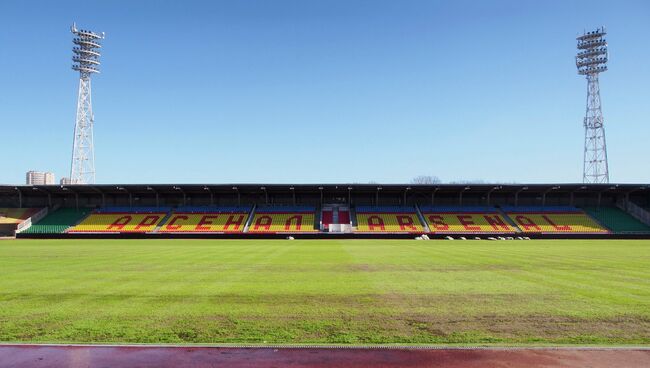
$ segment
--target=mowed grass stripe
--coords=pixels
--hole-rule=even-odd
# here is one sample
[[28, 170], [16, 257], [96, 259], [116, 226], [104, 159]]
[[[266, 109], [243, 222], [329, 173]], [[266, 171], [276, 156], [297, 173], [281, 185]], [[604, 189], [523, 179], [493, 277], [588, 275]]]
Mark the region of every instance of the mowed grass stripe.
[[0, 242], [0, 341], [74, 342], [313, 343], [542, 343], [646, 344], [650, 342], [650, 241], [642, 241], [466, 241], [358, 240], [287, 241], [279, 240], [21, 240]]

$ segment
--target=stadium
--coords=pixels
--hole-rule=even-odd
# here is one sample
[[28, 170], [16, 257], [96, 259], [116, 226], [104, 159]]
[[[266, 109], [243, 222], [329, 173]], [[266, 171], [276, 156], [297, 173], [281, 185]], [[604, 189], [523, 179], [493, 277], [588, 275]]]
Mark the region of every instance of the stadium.
[[650, 187], [630, 184], [516, 185], [283, 185], [273, 184], [251, 185], [179, 185], [91, 185], [0, 187], [4, 234], [21, 238], [138, 237], [166, 238], [185, 236], [189, 237], [274, 238], [411, 238], [424, 235], [436, 238], [494, 239], [505, 238], [631, 238], [650, 239]]
[[[60, 168], [60, 118], [73, 105], [59, 95], [63, 82], [52, 76], [26, 99], [27, 84], [44, 78], [48, 57], [8, 63], [19, 71], [2, 79], [0, 119], [8, 121], [2, 147], [7, 168], [0, 184], [0, 367], [514, 367], [648, 367], [650, 360], [650, 184], [648, 180], [644, 92], [634, 94], [648, 77], [638, 65], [646, 50], [639, 46], [647, 32], [647, 4], [611, 5], [592, 14], [576, 4], [516, 4], [500, 0], [467, 8], [450, 2], [391, 3], [278, 1], [247, 4], [216, 2], [110, 4], [65, 3], [40, 7], [12, 4], [7, 7], [22, 42], [9, 42], [12, 54], [64, 48], [74, 72], [76, 107], [71, 159], [65, 155], [66, 176], [56, 185], [53, 172], [27, 171], [26, 184], [17, 184], [18, 172], [28, 166]], [[618, 68], [611, 90], [613, 146], [607, 147], [599, 78], [612, 61]], [[577, 27], [604, 19], [619, 27], [611, 36], [603, 25], [571, 35]], [[84, 28], [73, 22], [69, 32], [50, 32], [73, 15], [84, 19]], [[418, 171], [462, 178], [443, 182], [433, 175], [406, 179]], [[19, 11], [29, 15], [30, 27], [16, 27]], [[581, 90], [565, 88], [578, 69]], [[616, 46], [620, 60], [610, 59], [608, 36]], [[571, 63], [551, 63], [560, 55]], [[96, 91], [90, 87], [103, 69]]]
[[523, 366], [603, 366], [643, 366], [647, 360], [650, 326], [648, 311], [648, 210], [650, 191], [647, 186], [623, 184], [529, 185], [151, 185], [0, 186], [2, 232], [18, 239], [0, 244], [1, 264], [3, 270], [0, 327], [1, 350], [9, 366], [31, 366], [38, 358], [59, 367], [108, 362], [125, 366], [210, 366], [216, 362], [230, 366], [275, 366], [280, 365], [315, 366], [437, 366], [447, 361], [461, 367], [483, 366], [489, 361]]

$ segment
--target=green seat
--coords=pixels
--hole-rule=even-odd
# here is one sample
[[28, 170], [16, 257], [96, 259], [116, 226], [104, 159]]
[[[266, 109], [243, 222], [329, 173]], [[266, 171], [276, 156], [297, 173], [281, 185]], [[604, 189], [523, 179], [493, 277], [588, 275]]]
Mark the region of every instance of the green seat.
[[75, 225], [80, 220], [93, 210], [84, 208], [80, 209], [72, 208], [61, 208], [50, 213], [31, 227], [24, 231], [24, 233], [41, 234], [49, 234], [62, 233], [71, 226]]
[[600, 206], [602, 207], [585, 207], [584, 210], [602, 224], [611, 230], [616, 233], [650, 232], [650, 227], [644, 224], [626, 212], [616, 207]]

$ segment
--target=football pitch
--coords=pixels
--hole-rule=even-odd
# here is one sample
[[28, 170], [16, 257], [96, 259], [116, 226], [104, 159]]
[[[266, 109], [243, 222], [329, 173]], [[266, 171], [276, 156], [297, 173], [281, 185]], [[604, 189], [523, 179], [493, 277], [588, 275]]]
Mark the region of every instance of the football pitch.
[[0, 341], [9, 342], [339, 344], [571, 344], [618, 345], [650, 343], [650, 240], [417, 241], [413, 240], [0, 240]]

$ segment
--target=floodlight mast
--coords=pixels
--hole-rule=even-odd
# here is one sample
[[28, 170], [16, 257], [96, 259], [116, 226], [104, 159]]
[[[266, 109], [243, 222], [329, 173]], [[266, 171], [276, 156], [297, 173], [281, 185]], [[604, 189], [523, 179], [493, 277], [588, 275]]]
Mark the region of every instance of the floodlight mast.
[[72, 184], [95, 184], [95, 178], [93, 129], [94, 117], [92, 107], [91, 82], [91, 74], [99, 73], [101, 40], [105, 37], [104, 33], [99, 34], [91, 31], [78, 29], [74, 23], [70, 29], [74, 36], [73, 41], [73, 62], [72, 69], [79, 72], [80, 76], [74, 134], [70, 180]]
[[608, 52], [607, 43], [605, 38], [606, 32], [604, 26], [577, 37], [577, 47], [576, 64], [579, 75], [585, 75], [588, 83], [586, 114], [584, 119], [585, 135], [583, 170], [583, 183], [609, 183], [609, 175], [603, 115], [601, 105], [599, 82], [599, 74], [607, 70]]

